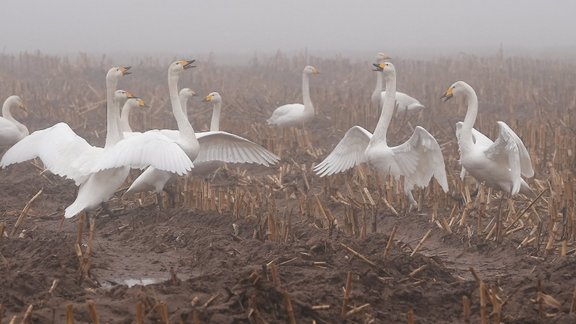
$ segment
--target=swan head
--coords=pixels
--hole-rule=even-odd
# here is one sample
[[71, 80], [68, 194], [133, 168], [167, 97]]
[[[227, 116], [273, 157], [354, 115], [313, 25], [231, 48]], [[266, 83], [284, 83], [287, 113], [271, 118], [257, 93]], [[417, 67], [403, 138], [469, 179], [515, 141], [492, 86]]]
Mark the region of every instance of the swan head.
[[179, 96], [188, 99], [192, 97], [197, 95], [194, 91], [189, 88], [182, 88], [179, 93]]
[[179, 60], [170, 64], [169, 69], [169, 73], [177, 75], [186, 70], [190, 68], [194, 68], [196, 66], [192, 65], [195, 61], [196, 60]]
[[445, 102], [452, 98], [452, 97], [461, 95], [465, 93], [471, 88], [468, 84], [463, 81], [458, 81], [454, 83], [445, 91], [446, 92], [442, 95], [441, 99]]
[[128, 105], [132, 107], [140, 108], [144, 108], [148, 107], [142, 98], [138, 97], [131, 97], [133, 98], [128, 98], [125, 104], [126, 105]]
[[394, 66], [391, 62], [385, 61], [387, 62], [374, 63], [373, 66], [375, 67], [375, 71], [379, 71], [382, 72], [385, 77], [388, 77], [394, 75], [396, 71]]
[[217, 92], [212, 92], [206, 96], [203, 100], [205, 102], [209, 102], [220, 103], [222, 100], [221, 95]]
[[19, 96], [15, 95], [11, 95], [13, 96], [9, 96], [5, 101], [5, 105], [7, 105], [10, 107], [16, 106], [26, 112], [27, 112], [26, 106], [24, 104], [22, 100]]
[[131, 93], [127, 91], [123, 90], [116, 90], [114, 93], [114, 101], [116, 101], [118, 103], [122, 103], [131, 98], [138, 98]]
[[312, 66], [309, 65], [304, 68], [303, 73], [311, 75], [319, 74], [320, 73], [316, 67]]
[[376, 54], [376, 62], [378, 63], [382, 63], [388, 61], [390, 61], [392, 58], [385, 54], [386, 53], [380, 52]]
[[116, 80], [120, 79], [122, 76], [130, 74], [129, 69], [130, 71], [131, 66], [127, 66], [125, 67], [122, 66], [118, 67], [114, 67], [110, 69], [107, 73], [106, 79], [109, 80], [113, 79]]

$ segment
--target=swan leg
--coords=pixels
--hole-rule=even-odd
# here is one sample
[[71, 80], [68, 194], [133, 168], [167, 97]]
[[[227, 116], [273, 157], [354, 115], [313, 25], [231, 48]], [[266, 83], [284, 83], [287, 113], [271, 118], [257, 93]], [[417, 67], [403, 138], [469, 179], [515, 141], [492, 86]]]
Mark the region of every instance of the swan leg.
[[413, 196], [412, 192], [410, 190], [406, 190], [406, 195], [408, 199], [409, 205], [407, 209], [408, 213], [409, 212], [414, 209], [418, 209], [418, 205], [416, 201]]

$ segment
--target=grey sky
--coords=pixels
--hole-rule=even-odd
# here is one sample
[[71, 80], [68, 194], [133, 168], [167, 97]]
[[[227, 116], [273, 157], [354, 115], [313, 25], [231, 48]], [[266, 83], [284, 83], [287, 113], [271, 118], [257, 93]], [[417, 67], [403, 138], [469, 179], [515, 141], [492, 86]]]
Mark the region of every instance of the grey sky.
[[263, 0], [75, 0], [1, 0], [0, 21], [0, 50], [10, 53], [35, 50], [51, 53], [75, 53], [80, 52], [172, 54], [217, 52], [261, 53], [279, 50], [287, 51], [307, 49], [314, 53], [325, 52], [345, 53], [370, 51], [403, 52], [423, 52], [447, 54], [475, 50], [495, 51], [502, 42], [506, 49], [510, 48], [530, 51], [555, 49], [575, 51], [576, 47], [576, 0], [541, 1], [533, 0], [508, 1], [504, 0], [399, 0], [395, 1], [371, 0], [297, 0], [285, 1]]

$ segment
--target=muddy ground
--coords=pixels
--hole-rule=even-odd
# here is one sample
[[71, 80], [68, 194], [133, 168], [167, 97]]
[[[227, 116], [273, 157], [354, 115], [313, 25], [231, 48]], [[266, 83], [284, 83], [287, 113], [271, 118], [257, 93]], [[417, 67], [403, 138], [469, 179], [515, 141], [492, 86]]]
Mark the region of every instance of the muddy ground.
[[[345, 211], [327, 199], [322, 201], [340, 225], [331, 229], [298, 213], [293, 192], [320, 193], [326, 182], [308, 179], [312, 188], [306, 192], [307, 183], [292, 172], [276, 184], [275, 199], [277, 214], [268, 216], [284, 221], [284, 235], [273, 237], [266, 220], [247, 213], [235, 213], [228, 208], [220, 211], [184, 207], [180, 200], [171, 205], [166, 199], [160, 212], [155, 208], [153, 195], [142, 196], [140, 200], [121, 200], [119, 192], [111, 204], [114, 215], [101, 214], [96, 218], [92, 244], [84, 225], [78, 252], [76, 247], [80, 219], [63, 220], [63, 210], [76, 197], [73, 183], [42, 171], [40, 164], [24, 163], [0, 171], [0, 222], [6, 226], [0, 238], [0, 323], [7, 323], [15, 317], [18, 324], [30, 309], [27, 320], [32, 323], [65, 323], [68, 307], [72, 307], [74, 323], [94, 322], [88, 306], [93, 304], [100, 323], [404, 323], [412, 318], [417, 323], [464, 323], [467, 318], [479, 324], [483, 308], [489, 322], [520, 323], [576, 323], [576, 314], [572, 313], [576, 283], [576, 260], [572, 249], [562, 258], [556, 253], [549, 255], [535, 244], [517, 248], [526, 233], [508, 236], [500, 243], [460, 231], [449, 233], [431, 221], [432, 203], [424, 203], [421, 211], [395, 215], [386, 207], [376, 210], [376, 233], [370, 230], [364, 235], [352, 235], [343, 227]], [[271, 182], [270, 177], [283, 165], [268, 170], [256, 168], [242, 175], [232, 168], [208, 180], [214, 186], [237, 186], [248, 173], [253, 181]], [[324, 155], [343, 134], [343, 129], [331, 129], [327, 117], [318, 117], [318, 129], [311, 135], [313, 143], [322, 143]], [[304, 148], [284, 148], [283, 163], [293, 161], [310, 166], [318, 159]], [[40, 189], [44, 190], [27, 210], [27, 216], [14, 232], [15, 224], [25, 205]], [[446, 218], [454, 211], [461, 213], [462, 207], [455, 199], [453, 205], [435, 212]], [[485, 308], [481, 307], [480, 281], [485, 285]], [[464, 314], [464, 299], [470, 302], [469, 317]], [[442, 142], [454, 145], [451, 131]], [[83, 272], [80, 266], [88, 260], [87, 271]], [[485, 215], [482, 221], [487, 224], [492, 215]], [[91, 249], [90, 257], [84, 260], [89, 244]], [[46, 127], [38, 122], [30, 129]], [[428, 238], [419, 246], [419, 241], [429, 232]], [[390, 242], [390, 236], [394, 227], [398, 229]], [[347, 283], [349, 287], [345, 306], [344, 299]], [[528, 199], [521, 196], [520, 205]]]

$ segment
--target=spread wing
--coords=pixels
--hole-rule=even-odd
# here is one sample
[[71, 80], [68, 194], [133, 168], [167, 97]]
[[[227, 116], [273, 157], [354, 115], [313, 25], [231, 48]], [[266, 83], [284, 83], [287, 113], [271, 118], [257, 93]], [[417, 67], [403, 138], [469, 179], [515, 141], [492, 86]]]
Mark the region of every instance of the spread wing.
[[279, 161], [279, 157], [274, 154], [263, 147], [247, 139], [231, 133], [220, 131], [211, 131], [207, 132], [195, 133], [200, 144], [200, 150], [197, 157], [194, 161], [196, 163], [211, 161], [221, 161], [229, 163], [254, 163], [266, 166], [275, 164]]
[[405, 189], [410, 190], [415, 186], [426, 187], [433, 176], [434, 176], [444, 191], [448, 192], [448, 185], [443, 157], [440, 147], [434, 137], [427, 132], [424, 128], [417, 126], [413, 134], [408, 141], [398, 146], [391, 148], [393, 152], [398, 168], [400, 174], [395, 176], [404, 175]]
[[79, 136], [65, 123], [59, 123], [49, 128], [36, 131], [24, 138], [9, 149], [2, 158], [0, 165], [4, 167], [36, 158], [40, 158], [46, 168], [54, 174], [74, 180], [78, 185], [84, 182], [90, 173], [89, 163], [100, 156], [103, 150], [102, 148], [95, 147]]
[[345, 171], [357, 165], [366, 161], [365, 155], [365, 151], [370, 141], [372, 134], [365, 129], [359, 126], [352, 126], [346, 133], [330, 154], [321, 162], [313, 168], [313, 171], [321, 177]]
[[153, 130], [144, 133], [138, 134], [125, 138], [110, 148], [105, 150], [99, 160], [92, 169], [92, 172], [97, 172], [103, 170], [126, 166], [134, 168], [143, 168], [151, 165], [157, 169], [181, 175], [185, 174], [192, 169], [193, 165], [190, 159], [174, 139], [169, 138], [163, 135], [157, 130]]

